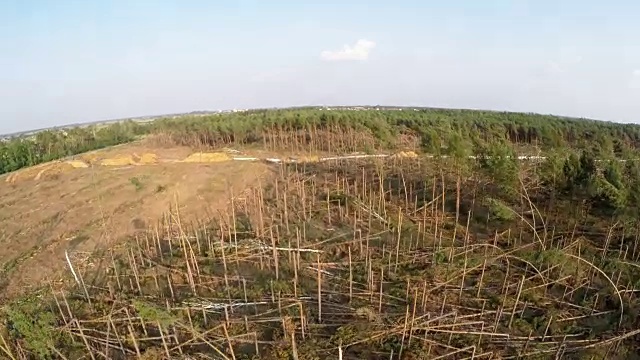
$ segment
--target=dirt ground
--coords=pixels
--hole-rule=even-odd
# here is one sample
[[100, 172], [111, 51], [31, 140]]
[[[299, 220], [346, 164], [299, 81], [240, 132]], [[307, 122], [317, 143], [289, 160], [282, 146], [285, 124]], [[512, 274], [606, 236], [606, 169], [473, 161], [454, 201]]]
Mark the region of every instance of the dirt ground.
[[141, 144], [130, 144], [74, 157], [75, 165], [68, 160], [24, 170], [20, 172], [0, 177], [0, 299], [8, 298], [50, 281], [55, 281], [66, 271], [65, 250], [75, 253], [88, 253], [111, 246], [138, 231], [143, 231], [157, 223], [165, 212], [178, 203], [182, 220], [208, 218], [207, 214], [226, 205], [230, 191], [237, 194], [272, 174], [273, 168], [262, 162], [222, 161], [223, 155], [219, 155], [209, 162], [182, 162], [194, 153], [188, 148], [159, 149], [147, 147]]

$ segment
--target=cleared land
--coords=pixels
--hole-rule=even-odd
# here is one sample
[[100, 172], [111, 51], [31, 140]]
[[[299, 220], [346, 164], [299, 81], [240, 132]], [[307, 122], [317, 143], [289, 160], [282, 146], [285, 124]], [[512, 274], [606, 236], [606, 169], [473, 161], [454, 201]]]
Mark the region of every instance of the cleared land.
[[[33, 297], [8, 307], [13, 329], [23, 335], [14, 347], [30, 354], [52, 354], [63, 350], [65, 357], [78, 359], [92, 352], [95, 358], [184, 359], [318, 359], [323, 357], [359, 359], [624, 358], [635, 352], [629, 341], [639, 334], [633, 327], [636, 252], [629, 253], [612, 235], [631, 230], [617, 224], [586, 230], [572, 219], [536, 209], [527, 192], [537, 184], [529, 166], [522, 167], [515, 190], [522, 201], [508, 204], [486, 195], [498, 193], [484, 173], [473, 170], [463, 180], [458, 163], [405, 154], [388, 158], [344, 160], [275, 165], [268, 179], [258, 180], [263, 163], [228, 161], [206, 164], [186, 162], [140, 166], [81, 168], [65, 180], [77, 190], [51, 190], [50, 196], [74, 196], [78, 199], [61, 210], [44, 206], [32, 220], [26, 204], [21, 206], [25, 221], [41, 224], [23, 239], [35, 238], [71, 227], [83, 231], [84, 237], [48, 243], [49, 248], [16, 265], [20, 270], [9, 287], [34, 281], [35, 267], [47, 270], [63, 267], [63, 250], [90, 251], [99, 243], [138, 230], [138, 236], [114, 253], [94, 253], [89, 268], [78, 259], [71, 260], [81, 274], [76, 285], [52, 293], [48, 303]], [[172, 188], [188, 195], [191, 206], [160, 222], [157, 230], [143, 231], [151, 218], [158, 218], [172, 199], [164, 194]], [[240, 197], [232, 197], [225, 182], [247, 189]], [[99, 209], [114, 215], [102, 224], [92, 224], [90, 220], [104, 218]], [[52, 225], [48, 219], [61, 212], [66, 214]], [[102, 237], [93, 239], [86, 231], [92, 227]], [[92, 168], [100, 183], [80, 180], [91, 177]], [[599, 247], [599, 238], [606, 237], [607, 246]], [[161, 193], [153, 189], [160, 185], [169, 187]], [[205, 222], [201, 212], [212, 207]], [[118, 148], [120, 156], [132, 149]], [[66, 271], [67, 285], [74, 278]], [[32, 180], [22, 184], [39, 186]]]
[[2, 267], [2, 298], [25, 292], [30, 285], [39, 286], [44, 281], [55, 281], [63, 275], [59, 272], [66, 267], [64, 250], [85, 259], [94, 251], [108, 248], [136, 233], [157, 225], [165, 213], [177, 205], [181, 216], [186, 220], [209, 216], [226, 203], [231, 193], [241, 194], [244, 189], [255, 184], [270, 173], [267, 165], [257, 162], [210, 162], [221, 159], [195, 154], [196, 161], [181, 162], [185, 159], [194, 159], [193, 152], [187, 148], [155, 148], [137, 144], [77, 156], [72, 160], [56, 162], [25, 169], [1, 178], [0, 196], [0, 260]]
[[[34, 142], [16, 141], [1, 149], [6, 171], [85, 149], [119, 143], [147, 131], [154, 131], [156, 144], [183, 144], [194, 148], [127, 145], [11, 174], [3, 181], [2, 206], [23, 218], [22, 224], [7, 224], [7, 284], [9, 296], [0, 308], [0, 353], [11, 359], [251, 359], [296, 360], [337, 359], [639, 359], [640, 269], [640, 164], [631, 160], [640, 147], [640, 127], [547, 119], [539, 116], [434, 110], [413, 115], [363, 111], [360, 115], [310, 110], [246, 113], [238, 116], [158, 122], [148, 129], [105, 128], [100, 136], [79, 132], [73, 136], [46, 134]], [[232, 157], [282, 158], [295, 153], [298, 161], [231, 161]], [[325, 158], [355, 152], [397, 154], [386, 157], [352, 156], [347, 160]], [[518, 161], [519, 150], [535, 155], [540, 143], [541, 161]], [[15, 291], [40, 283], [39, 291]], [[224, 150], [224, 146], [246, 151], [242, 154]], [[72, 256], [66, 263], [64, 249]]]

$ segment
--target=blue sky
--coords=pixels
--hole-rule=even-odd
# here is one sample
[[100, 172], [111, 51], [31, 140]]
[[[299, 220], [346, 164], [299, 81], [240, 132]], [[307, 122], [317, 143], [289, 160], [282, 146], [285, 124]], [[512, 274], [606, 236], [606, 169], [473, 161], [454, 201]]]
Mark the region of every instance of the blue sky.
[[512, 0], [390, 1], [363, 0], [293, 1], [207, 1], [185, 0], [128, 1], [4, 0], [0, 2], [0, 133], [85, 121], [198, 110], [324, 104], [388, 104], [495, 109], [560, 114], [626, 122], [640, 122], [640, 11], [639, 1]]

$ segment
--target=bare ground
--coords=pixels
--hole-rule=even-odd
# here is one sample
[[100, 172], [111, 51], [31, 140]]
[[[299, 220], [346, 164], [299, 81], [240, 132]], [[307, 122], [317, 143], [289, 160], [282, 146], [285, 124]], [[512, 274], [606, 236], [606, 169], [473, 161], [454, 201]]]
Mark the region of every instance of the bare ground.
[[270, 174], [270, 166], [257, 162], [230, 161], [210, 163], [189, 163], [171, 162], [183, 159], [193, 151], [186, 148], [160, 149], [147, 147], [142, 144], [133, 144], [75, 157], [86, 162], [96, 163], [101, 159], [144, 154], [154, 154], [163, 161], [146, 166], [91, 166], [84, 168], [51, 169], [44, 172], [40, 168], [13, 174], [13, 181], [4, 181], [8, 176], [0, 177], [0, 279], [1, 299], [11, 297], [61, 277], [66, 268], [65, 250], [76, 253], [88, 253], [109, 247], [139, 231], [143, 231], [156, 224], [165, 212], [177, 204], [183, 219], [205, 218], [207, 214], [225, 206], [229, 193], [238, 194]]

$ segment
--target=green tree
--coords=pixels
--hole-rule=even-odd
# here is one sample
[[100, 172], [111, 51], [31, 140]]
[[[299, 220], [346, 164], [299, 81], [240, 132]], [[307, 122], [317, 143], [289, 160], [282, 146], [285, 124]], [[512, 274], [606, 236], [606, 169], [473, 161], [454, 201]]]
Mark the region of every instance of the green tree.
[[519, 163], [517, 155], [512, 147], [504, 143], [498, 142], [494, 142], [485, 147], [478, 155], [478, 159], [480, 166], [488, 176], [492, 178], [502, 191], [509, 195], [515, 194], [519, 186]]

